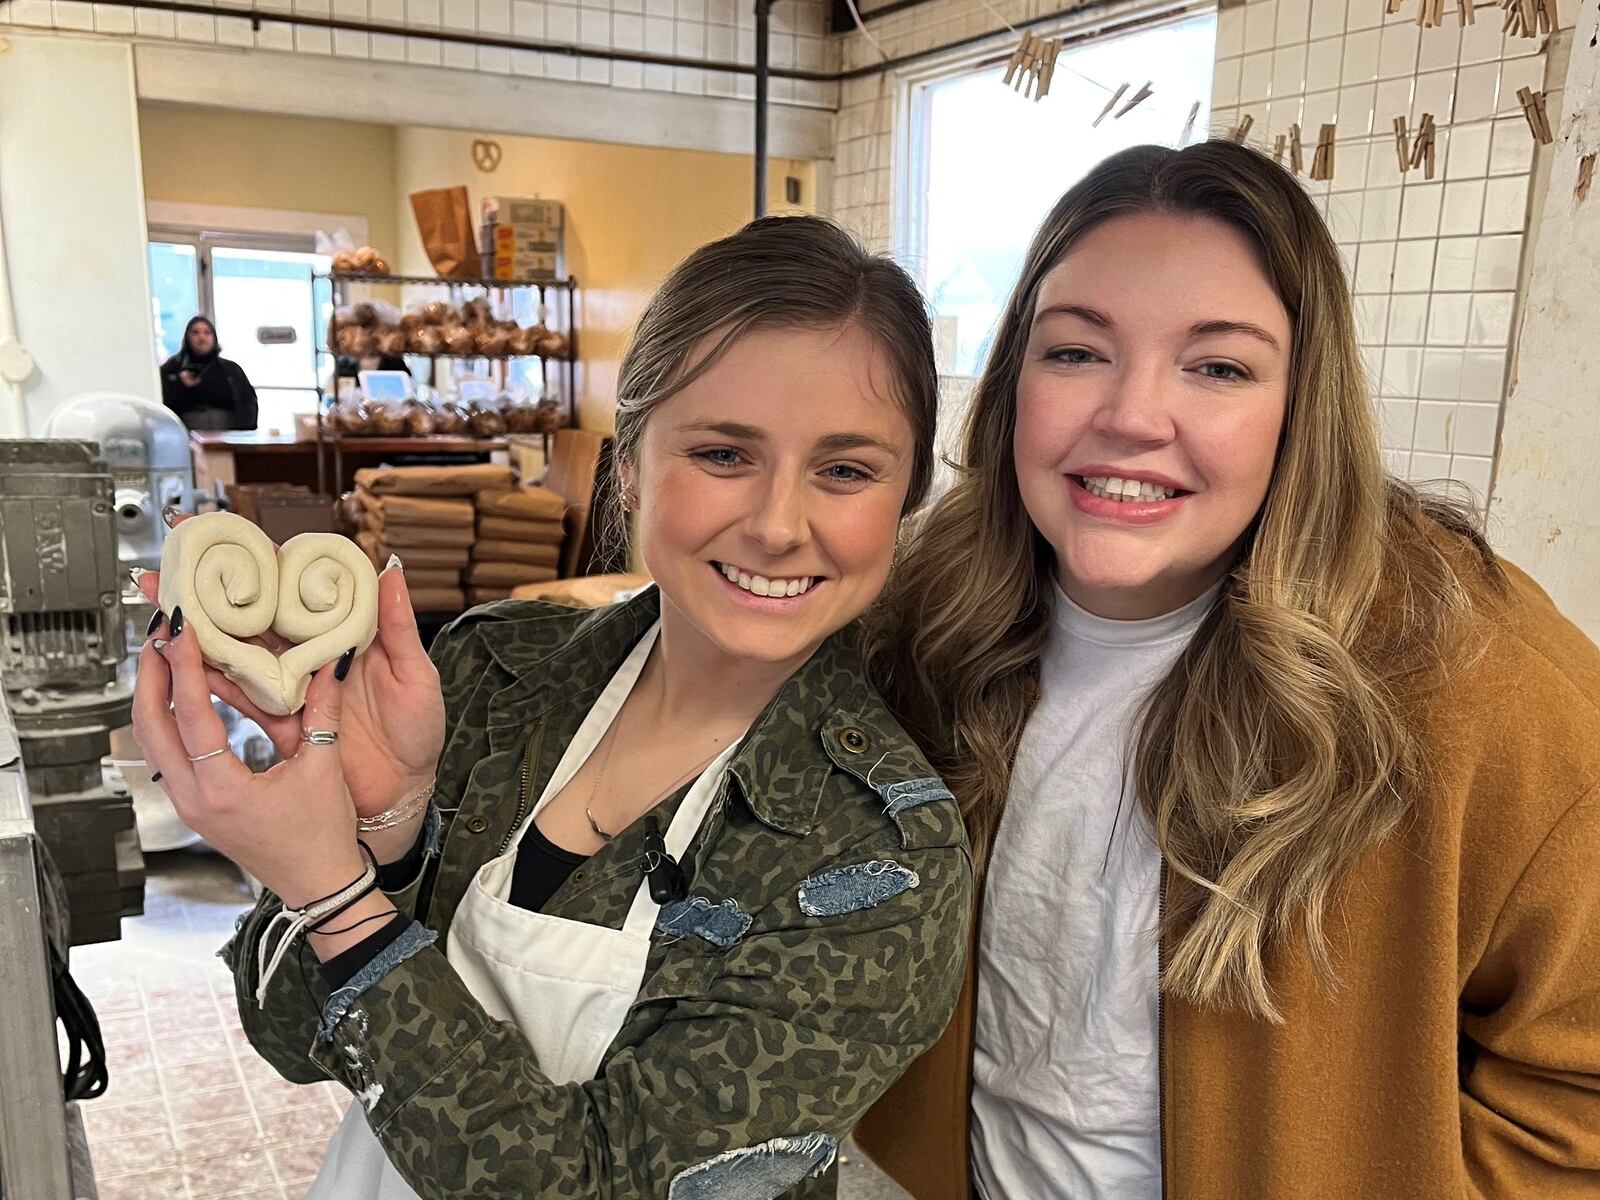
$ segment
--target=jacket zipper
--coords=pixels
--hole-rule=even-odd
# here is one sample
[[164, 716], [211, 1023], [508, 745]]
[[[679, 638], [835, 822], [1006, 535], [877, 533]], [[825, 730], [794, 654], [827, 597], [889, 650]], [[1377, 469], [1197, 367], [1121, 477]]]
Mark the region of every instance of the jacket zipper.
[[1164, 999], [1164, 938], [1163, 934], [1168, 878], [1168, 869], [1164, 856], [1161, 863], [1158, 899], [1158, 990], [1157, 996], [1158, 1082], [1158, 1115], [1159, 1163], [1161, 1175], [1160, 1196], [1165, 1200], [1168, 1194], [1169, 1163], [1167, 1151], [1166, 1077]]
[[521, 823], [527, 804], [527, 799], [531, 789], [531, 778], [533, 762], [535, 757], [535, 740], [542, 737], [542, 729], [535, 733], [530, 733], [524, 758], [523, 767], [519, 784], [517, 806], [513, 820], [494, 858], [504, 854]]

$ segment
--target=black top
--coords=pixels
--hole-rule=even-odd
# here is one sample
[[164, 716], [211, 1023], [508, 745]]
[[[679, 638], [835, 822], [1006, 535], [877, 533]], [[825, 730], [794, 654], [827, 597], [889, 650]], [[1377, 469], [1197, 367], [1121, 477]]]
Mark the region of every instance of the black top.
[[[223, 414], [224, 428], [236, 430], [255, 430], [258, 420], [258, 403], [256, 393], [242, 368], [235, 362], [213, 355], [198, 356], [181, 351], [164, 362], [160, 368], [164, 403], [179, 415], [190, 428], [214, 428], [218, 426], [196, 419], [204, 410], [214, 410]], [[180, 377], [185, 370], [198, 374], [200, 381], [194, 386], [187, 386]]]
[[[588, 856], [561, 848], [549, 840], [535, 824], [531, 824], [519, 845], [514, 865], [509, 900], [514, 906], [530, 911], [541, 911], [544, 906]], [[412, 917], [399, 913], [354, 946], [320, 965], [320, 971], [331, 988], [339, 989], [411, 925]], [[407, 854], [395, 862], [379, 868], [378, 883], [386, 892], [398, 891], [415, 879], [423, 864], [421, 831]]]

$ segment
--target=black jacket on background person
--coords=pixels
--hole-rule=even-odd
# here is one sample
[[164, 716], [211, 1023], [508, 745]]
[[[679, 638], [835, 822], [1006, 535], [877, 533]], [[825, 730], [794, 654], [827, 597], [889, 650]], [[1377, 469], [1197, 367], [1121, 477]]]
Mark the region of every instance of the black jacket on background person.
[[[255, 430], [258, 419], [258, 403], [256, 393], [244, 371], [237, 363], [220, 357], [220, 346], [215, 344], [213, 327], [213, 348], [205, 353], [196, 353], [190, 347], [189, 334], [197, 323], [210, 324], [204, 317], [195, 317], [186, 329], [183, 348], [160, 366], [164, 404], [178, 414], [188, 429], [195, 430]], [[199, 376], [199, 382], [191, 387], [180, 377], [186, 370]]]

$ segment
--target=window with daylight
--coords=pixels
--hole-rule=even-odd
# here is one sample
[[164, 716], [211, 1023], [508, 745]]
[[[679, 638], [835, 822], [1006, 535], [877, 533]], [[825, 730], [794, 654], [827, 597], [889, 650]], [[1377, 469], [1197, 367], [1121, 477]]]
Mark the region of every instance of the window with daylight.
[[[941, 373], [951, 377], [977, 375], [1002, 307], [1014, 283], [1033, 232], [1060, 196], [1103, 158], [1135, 144], [1179, 145], [1193, 103], [1201, 104], [1188, 140], [1201, 140], [1208, 132], [1216, 22], [1214, 13], [1145, 26], [1113, 36], [1074, 42], [1069, 31], [1047, 97], [1035, 103], [1002, 84], [1006, 60], [993, 58], [911, 84], [905, 182], [900, 221], [900, 244], [905, 261], [917, 271], [936, 315]], [[1148, 79], [1153, 93], [1121, 118], [1115, 115]], [[1110, 114], [1094, 125], [1118, 85], [1129, 87]]]

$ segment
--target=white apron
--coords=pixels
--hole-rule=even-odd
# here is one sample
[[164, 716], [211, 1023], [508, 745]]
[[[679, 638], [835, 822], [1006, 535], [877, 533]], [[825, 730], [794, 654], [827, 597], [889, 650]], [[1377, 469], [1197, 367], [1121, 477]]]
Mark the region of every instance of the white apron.
[[[606, 733], [638, 679], [659, 633], [659, 624], [649, 630], [607, 686], [583, 722], [535, 806], [504, 854], [480, 867], [459, 906], [449, 934], [447, 957], [476, 1000], [496, 1019], [512, 1021], [530, 1042], [541, 1071], [557, 1084], [592, 1079], [639, 992], [646, 968], [652, 930], [659, 911], [643, 878], [621, 930], [524, 910], [508, 902], [514, 864], [521, 838], [541, 810], [573, 778]], [[352, 1105], [331, 1141], [324, 1164], [306, 1200], [419, 1200], [389, 1161], [358, 1100]], [[709, 810], [723, 772], [737, 745], [737, 739], [702, 772], [678, 809], [664, 836], [668, 854], [680, 860]]]

